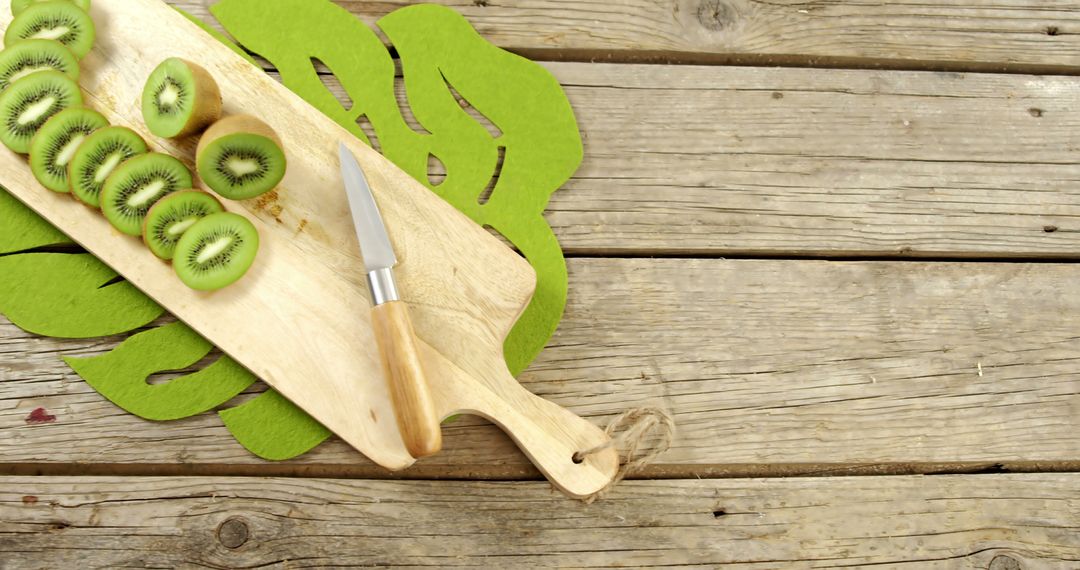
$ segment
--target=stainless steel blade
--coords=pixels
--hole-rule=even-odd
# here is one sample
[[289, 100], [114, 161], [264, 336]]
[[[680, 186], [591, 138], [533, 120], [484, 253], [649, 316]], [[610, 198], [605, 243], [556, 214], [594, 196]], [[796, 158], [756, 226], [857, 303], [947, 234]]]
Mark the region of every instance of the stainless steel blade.
[[350, 209], [365, 265], [368, 272], [393, 267], [397, 262], [387, 231], [372, 193], [361, 168], [354, 156], [344, 144], [339, 143], [340, 165]]

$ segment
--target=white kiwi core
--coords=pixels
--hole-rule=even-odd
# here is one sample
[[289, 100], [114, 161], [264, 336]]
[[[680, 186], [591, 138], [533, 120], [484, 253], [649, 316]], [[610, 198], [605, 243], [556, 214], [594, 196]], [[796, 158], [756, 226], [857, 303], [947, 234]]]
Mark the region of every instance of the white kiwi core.
[[32, 104], [23, 111], [16, 120], [19, 125], [26, 125], [31, 124], [37, 121], [57, 103], [57, 96], [50, 95]]
[[225, 251], [233, 241], [232, 236], [223, 236], [203, 248], [196, 258], [195, 261], [200, 264], [205, 263]]

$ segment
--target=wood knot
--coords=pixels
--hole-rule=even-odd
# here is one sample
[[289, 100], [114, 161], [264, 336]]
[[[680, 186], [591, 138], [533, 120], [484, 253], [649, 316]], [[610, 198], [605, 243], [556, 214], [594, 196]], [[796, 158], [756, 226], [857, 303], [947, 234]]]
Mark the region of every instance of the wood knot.
[[735, 21], [737, 16], [736, 12], [730, 5], [719, 0], [702, 0], [699, 5], [696, 13], [699, 23], [705, 28], [712, 31], [721, 31], [730, 27]]
[[227, 548], [234, 549], [238, 548], [247, 542], [249, 537], [249, 528], [245, 520], [238, 517], [234, 517], [226, 520], [217, 528], [217, 536], [222, 545]]
[[1023, 567], [1019, 561], [1012, 557], [1007, 555], [998, 555], [992, 559], [987, 570], [1023, 570]]

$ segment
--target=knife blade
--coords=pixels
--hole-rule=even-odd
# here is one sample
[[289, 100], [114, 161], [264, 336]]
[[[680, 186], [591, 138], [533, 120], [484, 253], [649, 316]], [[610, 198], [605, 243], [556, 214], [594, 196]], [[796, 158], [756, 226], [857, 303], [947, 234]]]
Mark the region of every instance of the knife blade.
[[372, 301], [372, 324], [381, 357], [383, 372], [388, 384], [397, 424], [406, 448], [413, 457], [418, 458], [437, 453], [441, 447], [441, 431], [418, 352], [418, 344], [405, 303], [400, 300], [393, 272], [397, 259], [382, 217], [362, 169], [355, 157], [343, 143], [339, 143], [339, 157], [344, 186], [367, 274], [367, 279]]

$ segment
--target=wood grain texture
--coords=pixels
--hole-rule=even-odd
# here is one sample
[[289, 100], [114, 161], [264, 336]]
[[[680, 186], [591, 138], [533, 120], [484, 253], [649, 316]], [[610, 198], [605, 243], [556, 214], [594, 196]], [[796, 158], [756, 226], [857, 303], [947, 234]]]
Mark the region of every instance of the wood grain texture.
[[591, 505], [562, 500], [543, 483], [410, 482], [253, 478], [100, 478], [0, 477], [0, 548], [11, 567], [255, 567], [402, 566], [414, 568], [663, 567], [808, 568], [870, 567], [1067, 569], [1080, 562], [1080, 474], [733, 480], [626, 481], [608, 498]]
[[419, 354], [418, 342], [409, 317], [407, 305], [401, 301], [389, 301], [372, 307], [372, 325], [382, 360], [385, 379], [388, 383], [396, 422], [407, 449], [412, 456], [418, 458], [428, 456], [438, 452], [441, 447], [440, 418], [436, 416], [435, 408], [425, 372]]
[[[656, 462], [709, 469], [722, 465], [813, 463], [841, 467], [846, 463], [1080, 461], [1080, 330], [1073, 315], [1080, 313], [1080, 297], [1074, 294], [1080, 266], [1072, 264], [778, 261], [730, 260], [571, 259], [570, 297], [565, 320], [549, 347], [521, 379], [527, 389], [601, 425], [626, 408], [654, 404], [672, 411], [679, 431], [674, 446]], [[5, 324], [0, 335], [0, 455], [5, 463], [259, 464], [276, 469], [245, 452], [211, 414], [159, 425], [127, 415], [96, 394], [61, 362], [57, 353], [87, 354], [107, 349], [110, 341], [66, 341], [33, 337]], [[460, 478], [484, 470], [519, 471], [527, 462], [499, 432], [472, 419], [444, 426], [444, 452], [419, 462], [417, 467]], [[359, 456], [334, 440], [287, 464], [307, 467], [362, 465]], [[40, 406], [57, 418], [52, 423], [28, 423], [28, 414]]]
[[[573, 104], [585, 142], [585, 159], [579, 171], [552, 198], [546, 216], [569, 255], [763, 255], [1074, 258], [1080, 247], [1080, 109], [1069, 102], [1080, 96], [1080, 78], [951, 73], [547, 63]], [[335, 77], [324, 80], [339, 97], [342, 93]], [[430, 178], [438, 180], [444, 171], [433, 169]]]
[[[736, 0], [623, 0], [619, 2], [563, 0], [435, 0], [461, 12], [490, 42], [534, 58], [565, 58], [625, 61], [740, 62], [767, 65], [847, 65], [899, 67], [962, 67], [992, 70], [1038, 69], [1076, 73], [1080, 59], [1080, 14], [1073, 0], [958, 0], [927, 2], [907, 0], [886, 3], [863, 1], [828, 2]], [[416, 2], [405, 0], [335, 0], [369, 24], [393, 10]], [[169, 0], [173, 4], [205, 19], [209, 15], [203, 2], [193, 0]]]
[[1080, 78], [905, 72], [550, 64], [578, 112], [586, 142], [586, 161], [573, 180], [554, 198], [549, 216], [563, 242], [580, 252], [710, 254], [889, 255], [969, 257], [998, 256], [1074, 257], [1080, 246], [1076, 233], [1080, 228], [1080, 109], [1068, 102], [1080, 95]]
[[[279, 187], [259, 198], [230, 206], [256, 224], [261, 237], [259, 257], [242, 282], [211, 294], [190, 290], [138, 243], [111, 230], [105, 220], [61, 194], [46, 191], [35, 182], [22, 156], [0, 152], [3, 186], [178, 317], [376, 463], [392, 470], [412, 464], [398, 428], [370, 323], [370, 306], [355, 231], [346, 202], [337, 158], [338, 140], [355, 154], [375, 194], [393, 238], [404, 297], [414, 308], [423, 367], [437, 382], [433, 388], [438, 418], [460, 413], [479, 414], [507, 430], [543, 473], [571, 495], [586, 496], [605, 486], [617, 473], [616, 451], [595, 454], [580, 464], [571, 460], [576, 452], [602, 444], [609, 439], [598, 427], [524, 390], [505, 368], [502, 342], [533, 294], [535, 274], [528, 264], [481, 228], [312, 107], [157, 0], [99, 0], [91, 10], [97, 27], [107, 31], [84, 61], [81, 85], [94, 105], [114, 122], [142, 129], [138, 107], [122, 103], [139, 100], [145, 77], [166, 57], [182, 57], [199, 62], [218, 78], [228, 115], [250, 114], [274, 124], [288, 156], [288, 170]], [[191, 161], [190, 141], [165, 141], [142, 134], [153, 144]]]

